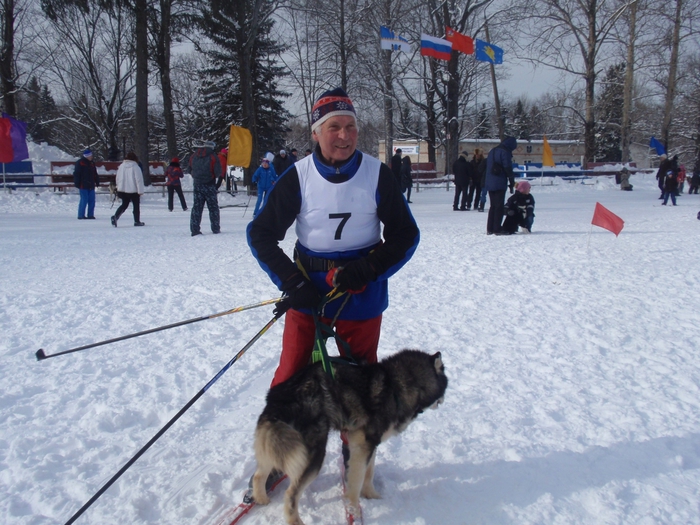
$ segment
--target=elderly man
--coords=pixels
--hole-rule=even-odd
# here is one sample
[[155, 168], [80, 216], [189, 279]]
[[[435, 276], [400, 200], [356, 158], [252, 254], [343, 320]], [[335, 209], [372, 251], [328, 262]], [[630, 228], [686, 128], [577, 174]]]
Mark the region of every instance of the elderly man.
[[[315, 340], [314, 312], [325, 325], [337, 318], [334, 325], [338, 336], [346, 342], [354, 358], [376, 363], [382, 313], [388, 306], [388, 278], [398, 271], [412, 256], [419, 241], [419, 230], [390, 168], [376, 159], [357, 150], [358, 130], [353, 102], [341, 88], [322, 94], [314, 106], [312, 114], [312, 135], [317, 144], [313, 154], [299, 161], [278, 179], [258, 215], [247, 227], [248, 241], [254, 256], [273, 281], [286, 295], [275, 310], [276, 316], [286, 312], [282, 354], [271, 385], [283, 382], [309, 363]], [[295, 220], [297, 239], [293, 260], [278, 245]], [[322, 299], [334, 286], [347, 294], [324, 305], [322, 312], [317, 311]]]
[[279, 154], [274, 156], [272, 163], [273, 166], [277, 175], [280, 175], [286, 171], [292, 164], [291, 158], [287, 155], [286, 150], [282, 149]]

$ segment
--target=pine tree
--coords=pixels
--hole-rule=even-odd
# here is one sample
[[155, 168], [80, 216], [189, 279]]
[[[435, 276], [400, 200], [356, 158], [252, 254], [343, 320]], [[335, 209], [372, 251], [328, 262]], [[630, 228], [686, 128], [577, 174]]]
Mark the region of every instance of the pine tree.
[[18, 97], [19, 106], [18, 111], [19, 118], [27, 123], [27, 131], [35, 142], [44, 142], [52, 144], [52, 126], [46, 123], [56, 116], [56, 105], [47, 85], [41, 85], [34, 75], [30, 80], [25, 89]]
[[624, 95], [625, 63], [610, 66], [602, 83], [602, 90], [596, 108], [598, 119], [596, 123], [595, 146], [595, 160], [606, 162], [621, 162], [621, 132]]
[[[249, 21], [237, 19], [248, 12], [240, 5], [231, 3], [218, 3], [215, 10], [205, 12], [201, 24], [215, 46], [206, 52], [208, 64], [203, 72], [202, 93], [202, 104], [199, 111], [200, 121], [195, 127], [197, 134], [222, 144], [226, 142], [230, 124], [240, 124], [246, 119], [243, 104], [241, 67], [244, 62], [241, 55], [245, 52], [248, 33], [240, 30]], [[257, 151], [253, 151], [253, 160], [268, 150], [273, 151], [283, 146], [282, 137], [289, 129], [285, 125], [290, 116], [283, 106], [283, 100], [289, 96], [278, 88], [279, 80], [288, 74], [281, 68], [271, 59], [284, 49], [270, 37], [274, 22], [271, 18], [260, 15], [255, 39], [252, 46], [251, 68], [253, 108], [244, 108], [253, 112], [255, 128], [250, 130], [254, 135], [254, 147], [257, 143]]]

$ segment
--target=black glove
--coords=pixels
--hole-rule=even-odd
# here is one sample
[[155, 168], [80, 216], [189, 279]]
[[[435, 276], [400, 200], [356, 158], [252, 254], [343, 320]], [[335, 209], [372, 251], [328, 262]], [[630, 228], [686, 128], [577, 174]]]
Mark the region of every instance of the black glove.
[[514, 185], [510, 184], [512, 185], [509, 185], [509, 189], [511, 195], [512, 194], [514, 193]]
[[367, 284], [368, 284], [376, 279], [376, 273], [366, 258], [362, 258], [348, 263], [343, 267], [337, 269], [334, 274], [332, 279], [335, 286], [341, 291], [346, 291], [358, 293], [364, 290]]
[[220, 187], [224, 179], [220, 178], [218, 180], [217, 178], [216, 189], [218, 190]]
[[290, 308], [297, 309], [310, 308], [314, 308], [318, 306], [321, 300], [320, 294], [311, 282], [302, 277], [295, 284], [290, 285], [289, 289], [285, 290], [285, 294], [282, 300], [276, 306], [273, 312], [275, 316], [279, 318]]

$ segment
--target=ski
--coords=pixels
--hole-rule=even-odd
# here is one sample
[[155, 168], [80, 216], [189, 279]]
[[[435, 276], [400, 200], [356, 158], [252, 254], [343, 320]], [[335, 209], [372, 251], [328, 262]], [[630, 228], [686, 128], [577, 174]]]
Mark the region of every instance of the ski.
[[[240, 504], [230, 510], [217, 521], [217, 525], [233, 525], [238, 523], [256, 504], [249, 492], [250, 491], [246, 491]], [[272, 493], [282, 481], [287, 478], [286, 474], [273, 482], [267, 490], [268, 495]]]
[[341, 457], [340, 464], [341, 478], [343, 494], [342, 499], [345, 510], [346, 519], [347, 525], [363, 525], [362, 508], [358, 504], [358, 508], [353, 507], [345, 496], [346, 489], [345, 478], [345, 461], [342, 455]]

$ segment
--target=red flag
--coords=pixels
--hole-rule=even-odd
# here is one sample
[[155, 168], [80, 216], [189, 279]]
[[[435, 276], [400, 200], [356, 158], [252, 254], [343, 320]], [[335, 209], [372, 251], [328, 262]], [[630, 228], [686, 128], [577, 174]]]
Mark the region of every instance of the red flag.
[[11, 123], [9, 119], [4, 118], [0, 118], [0, 163], [8, 163], [12, 162], [14, 158], [14, 154], [12, 146], [11, 131]]
[[608, 230], [614, 233], [617, 237], [624, 227], [624, 221], [618, 216], [597, 202], [592, 220], [592, 224]]
[[474, 53], [474, 42], [472, 38], [462, 34], [452, 29], [448, 26], [446, 26], [446, 40], [452, 42], [452, 49], [456, 50], [468, 55]]

